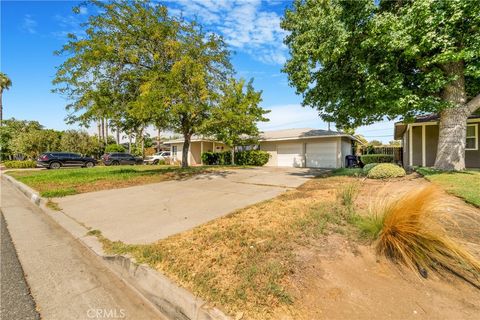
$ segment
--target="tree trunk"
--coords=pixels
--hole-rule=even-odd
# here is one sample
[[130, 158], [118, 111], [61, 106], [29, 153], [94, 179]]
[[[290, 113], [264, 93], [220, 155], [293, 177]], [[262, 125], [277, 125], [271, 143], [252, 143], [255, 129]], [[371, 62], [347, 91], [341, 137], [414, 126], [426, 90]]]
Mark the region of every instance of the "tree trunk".
[[106, 143], [105, 137], [104, 132], [105, 134], [104, 128], [105, 122], [104, 124], [104, 119], [102, 116], [101, 121], [101, 134], [102, 140], [104, 143], [105, 145]]
[[186, 168], [189, 166], [188, 161], [188, 154], [190, 145], [191, 135], [187, 134], [184, 134], [184, 140], [182, 152], [182, 168]]
[[140, 132], [141, 136], [141, 148], [142, 158], [146, 157], [145, 156], [144, 145], [145, 138], [144, 140], [144, 128], [142, 128]]
[[116, 128], [116, 136], [117, 144], [120, 144], [120, 129], [118, 125]]
[[108, 125], [109, 127], [108, 122], [108, 118], [105, 118], [105, 143], [108, 144]]
[[474, 111], [470, 105], [466, 103], [466, 97], [464, 71], [464, 66], [463, 62], [452, 62], [442, 66], [442, 69], [447, 76], [456, 76], [455, 80], [446, 85], [441, 94], [443, 100], [448, 102], [453, 106], [440, 112], [439, 134], [436, 159], [434, 166], [436, 169], [447, 170], [465, 170], [466, 123], [468, 116]]
[[465, 170], [465, 155], [466, 133], [466, 127], [468, 115], [463, 111], [461, 107], [450, 108], [440, 112], [439, 135], [436, 158], [434, 168], [442, 170]]
[[102, 138], [101, 137], [101, 125], [100, 121], [97, 122], [98, 136], [98, 142], [100, 142]]
[[132, 136], [131, 132], [128, 132], [129, 143], [128, 144], [128, 152], [131, 153], [132, 137]]
[[160, 151], [161, 147], [160, 149], [161, 134], [161, 130], [160, 128], [156, 129], [158, 130], [157, 139], [157, 152], [160, 152], [161, 150]]

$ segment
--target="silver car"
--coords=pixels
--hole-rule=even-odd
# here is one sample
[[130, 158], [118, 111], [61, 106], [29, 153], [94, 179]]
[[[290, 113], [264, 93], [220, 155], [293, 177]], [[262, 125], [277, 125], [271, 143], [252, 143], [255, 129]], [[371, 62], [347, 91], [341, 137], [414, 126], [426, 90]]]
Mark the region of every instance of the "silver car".
[[144, 162], [146, 164], [152, 164], [154, 165], [159, 164], [160, 161], [166, 161], [170, 159], [170, 151], [163, 151], [161, 152], [155, 153], [154, 155], [145, 157]]

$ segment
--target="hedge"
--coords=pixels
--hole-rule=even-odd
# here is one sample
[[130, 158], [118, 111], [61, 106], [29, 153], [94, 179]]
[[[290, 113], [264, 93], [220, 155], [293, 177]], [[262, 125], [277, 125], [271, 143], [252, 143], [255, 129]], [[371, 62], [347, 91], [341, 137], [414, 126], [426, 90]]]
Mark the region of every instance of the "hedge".
[[368, 178], [377, 179], [382, 179], [398, 177], [402, 177], [406, 175], [406, 174], [405, 170], [401, 167], [392, 163], [383, 163], [377, 165], [370, 170], [367, 175]]
[[395, 160], [394, 159], [393, 155], [381, 154], [367, 154], [361, 156], [361, 161], [364, 165], [372, 163], [391, 163]]
[[223, 152], [206, 152], [201, 155], [203, 164], [208, 165], [226, 165], [231, 164], [231, 152], [229, 151], [225, 151]]
[[109, 144], [111, 145], [107, 145], [105, 149], [105, 153], [118, 152], [125, 152], [125, 148], [121, 145], [117, 144]]
[[3, 162], [6, 168], [35, 168], [36, 166], [36, 161], [32, 160], [14, 160], [10, 161], [7, 161]]
[[269, 153], [265, 151], [257, 150], [250, 150], [246, 151], [243, 151], [235, 153], [235, 164], [239, 165], [262, 166], [263, 166], [268, 162], [269, 158]]
[[[235, 164], [238, 165], [261, 166], [265, 165], [269, 161], [269, 156], [268, 152], [257, 150], [249, 150], [247, 151], [241, 151], [235, 153]], [[202, 154], [202, 160], [203, 164], [208, 165], [227, 165], [231, 164], [231, 151], [225, 151], [223, 152], [206, 152]]]

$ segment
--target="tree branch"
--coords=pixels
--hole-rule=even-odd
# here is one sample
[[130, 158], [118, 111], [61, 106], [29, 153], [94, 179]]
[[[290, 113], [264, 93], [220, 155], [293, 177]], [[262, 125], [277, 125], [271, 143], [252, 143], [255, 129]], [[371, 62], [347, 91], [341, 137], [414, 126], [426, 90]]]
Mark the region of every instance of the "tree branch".
[[480, 108], [480, 92], [479, 94], [469, 101], [466, 105], [471, 115], [475, 111]]

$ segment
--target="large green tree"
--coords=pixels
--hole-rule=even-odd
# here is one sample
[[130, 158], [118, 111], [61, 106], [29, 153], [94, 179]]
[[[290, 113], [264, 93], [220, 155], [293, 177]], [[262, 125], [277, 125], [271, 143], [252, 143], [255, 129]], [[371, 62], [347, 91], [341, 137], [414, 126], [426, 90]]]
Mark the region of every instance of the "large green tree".
[[259, 105], [261, 101], [261, 91], [255, 91], [252, 80], [245, 85], [245, 80], [230, 79], [222, 88], [222, 94], [219, 103], [212, 109], [211, 116], [207, 124], [207, 131], [215, 135], [216, 139], [223, 142], [232, 149], [232, 163], [235, 163], [235, 157], [234, 150], [235, 146], [246, 144], [254, 144], [260, 132], [256, 123], [269, 120], [264, 116], [270, 111], [262, 109]]
[[62, 133], [61, 138], [59, 144], [59, 149], [66, 152], [73, 152], [81, 154], [85, 156], [97, 156], [103, 149], [101, 144], [96, 137], [89, 135], [86, 131], [76, 130], [67, 130]]
[[318, 109], [323, 120], [335, 122], [340, 126], [355, 127], [361, 125], [367, 125], [385, 118], [392, 119], [401, 116], [410, 121], [417, 114], [433, 112], [439, 114], [439, 137], [435, 167], [440, 169], [460, 170], [465, 169], [466, 119], [480, 107], [480, 7], [476, 1], [451, 0], [446, 1], [428, 0], [392, 0], [388, 1], [360, 0], [352, 1], [330, 0], [296, 0], [292, 9], [286, 11], [282, 27], [289, 32], [285, 40], [291, 55], [284, 68], [290, 82], [303, 97], [304, 104]]
[[12, 83], [11, 79], [5, 74], [1, 72], [0, 73], [0, 126], [4, 125], [3, 124], [3, 104], [2, 100], [3, 92], [4, 90], [8, 90], [11, 87]]

